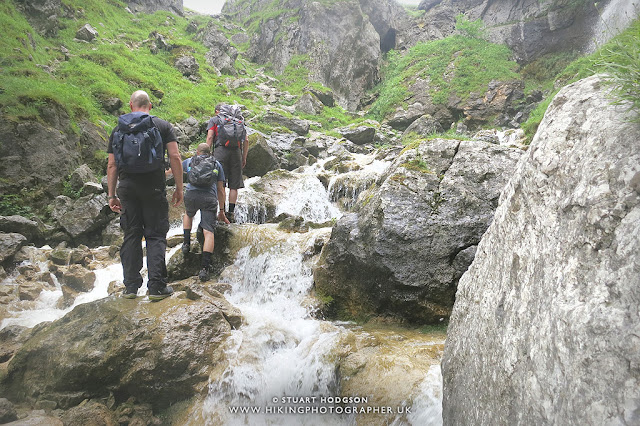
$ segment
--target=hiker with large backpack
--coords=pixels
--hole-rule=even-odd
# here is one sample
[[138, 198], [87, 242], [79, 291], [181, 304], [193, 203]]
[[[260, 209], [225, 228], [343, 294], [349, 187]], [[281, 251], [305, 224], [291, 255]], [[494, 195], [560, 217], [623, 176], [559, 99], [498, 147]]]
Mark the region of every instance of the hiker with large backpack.
[[[187, 185], [184, 199], [186, 212], [183, 216], [183, 229], [184, 239], [182, 250], [184, 258], [190, 253], [191, 231], [194, 216], [199, 209], [201, 214], [200, 226], [203, 230], [204, 238], [201, 261], [201, 269], [199, 273], [199, 279], [206, 282], [209, 278], [209, 270], [214, 247], [214, 231], [218, 220], [229, 223], [224, 213], [224, 206], [226, 197], [224, 184], [225, 176], [221, 165], [210, 153], [210, 147], [205, 142], [197, 146], [196, 155], [182, 162], [183, 168], [187, 173]], [[221, 207], [216, 219], [216, 212], [219, 206]]]
[[[207, 144], [214, 149], [214, 156], [222, 165], [226, 179], [226, 185], [229, 189], [229, 207], [226, 216], [231, 222], [235, 222], [235, 209], [239, 189], [244, 187], [242, 171], [246, 164], [248, 148], [248, 139], [244, 120], [239, 106], [233, 105], [218, 104], [215, 111], [216, 115], [209, 120], [207, 127]], [[223, 210], [225, 205], [220, 205]]]
[[148, 294], [151, 301], [162, 300], [173, 293], [173, 289], [167, 285], [167, 272], [165, 259], [167, 242], [166, 236], [169, 229], [168, 206], [166, 195], [165, 172], [165, 151], [167, 152], [171, 169], [175, 178], [176, 187], [171, 199], [176, 207], [183, 200], [182, 177], [182, 165], [176, 136], [172, 125], [166, 121], [150, 115], [152, 105], [146, 92], [140, 90], [132, 93], [129, 104], [132, 113], [125, 114], [119, 117], [117, 126], [109, 137], [107, 170], [109, 205], [111, 210], [120, 214], [120, 224], [125, 234], [120, 253], [123, 270], [125, 290], [123, 294], [125, 298], [134, 299], [143, 282], [141, 273], [143, 262], [142, 237], [146, 242], [148, 281]]

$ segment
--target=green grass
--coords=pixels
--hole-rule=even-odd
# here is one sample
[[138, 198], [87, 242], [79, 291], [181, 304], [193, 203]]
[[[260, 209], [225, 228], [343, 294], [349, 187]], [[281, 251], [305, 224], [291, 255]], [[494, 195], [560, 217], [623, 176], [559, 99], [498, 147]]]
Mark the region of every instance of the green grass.
[[429, 81], [430, 93], [434, 104], [446, 104], [450, 96], [457, 96], [464, 100], [473, 92], [484, 92], [490, 81], [495, 80], [506, 81], [520, 78], [516, 71], [517, 64], [510, 59], [511, 51], [505, 46], [493, 44], [477, 38], [454, 35], [441, 40], [419, 43], [403, 55], [391, 50], [387, 55], [386, 62], [381, 71], [383, 81], [374, 91], [378, 93], [378, 97], [368, 112], [369, 116], [380, 121], [384, 119], [409, 97], [409, 87], [419, 78]]
[[529, 141], [532, 140], [546, 110], [553, 98], [561, 88], [568, 84], [598, 73], [608, 73], [607, 81], [614, 89], [614, 96], [613, 102], [626, 101], [630, 102], [631, 109], [640, 112], [640, 20], [636, 20], [628, 29], [602, 46], [595, 52], [589, 55], [580, 57], [571, 62], [551, 80], [554, 84], [544, 100], [532, 111], [527, 121], [521, 125]]

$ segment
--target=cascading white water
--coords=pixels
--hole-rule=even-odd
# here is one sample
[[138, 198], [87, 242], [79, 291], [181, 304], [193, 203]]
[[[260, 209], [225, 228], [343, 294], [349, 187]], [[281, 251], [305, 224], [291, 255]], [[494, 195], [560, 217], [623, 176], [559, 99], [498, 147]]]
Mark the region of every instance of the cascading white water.
[[[225, 297], [242, 311], [245, 321], [241, 328], [233, 331], [223, 344], [225, 364], [217, 367], [219, 373], [210, 384], [208, 396], [202, 405], [195, 407], [188, 425], [343, 425], [368, 424], [358, 413], [332, 410], [343, 406], [321, 400], [340, 395], [375, 398], [377, 404], [385, 403], [385, 393], [373, 396], [366, 387], [360, 387], [365, 395], [346, 395], [343, 388], [345, 377], [339, 376], [340, 357], [344, 357], [345, 342], [358, 333], [369, 336], [366, 332], [354, 331], [353, 327], [313, 318], [314, 302], [310, 295], [313, 285], [311, 254], [317, 240], [329, 238], [331, 227], [318, 229], [305, 233], [286, 233], [273, 224], [259, 225], [233, 225], [234, 242], [237, 252], [235, 263], [222, 272], [219, 281], [229, 283], [232, 289]], [[376, 424], [409, 425], [441, 425], [441, 377], [437, 359], [432, 366], [413, 368], [411, 381], [418, 385], [406, 387], [397, 403], [411, 405], [412, 411], [374, 419]], [[321, 223], [340, 216], [340, 211], [329, 201], [329, 195], [316, 176], [320, 166], [300, 172], [303, 176], [280, 203], [279, 211]], [[55, 320], [71, 310], [54, 308], [62, 293], [57, 283], [57, 290], [42, 293], [35, 311], [16, 312], [2, 323], [2, 328], [13, 323], [30, 327], [40, 322]], [[122, 278], [122, 266], [118, 263], [96, 270], [95, 289], [78, 297], [73, 306], [106, 297], [109, 283]], [[371, 182], [384, 171], [386, 164], [362, 157], [362, 172], [351, 175]], [[374, 370], [353, 381], [375, 380], [379, 377], [390, 383], [389, 372]], [[383, 353], [383, 364], [399, 371], [404, 370], [406, 361], [400, 359], [397, 366], [393, 366], [395, 356]], [[419, 338], [408, 344], [418, 348], [426, 344]], [[170, 230], [170, 235], [181, 235], [181, 225]], [[167, 251], [168, 259], [179, 249], [179, 245]], [[442, 345], [442, 337], [438, 337], [432, 345]], [[369, 403], [358, 407], [373, 408], [374, 402]], [[382, 345], [394, 345], [393, 337]], [[197, 228], [198, 218], [194, 219], [193, 229]], [[341, 181], [346, 185], [354, 186], [353, 182]]]
[[[330, 323], [312, 319], [304, 302], [313, 284], [310, 266], [304, 261], [302, 253], [312, 246], [316, 238], [331, 231], [327, 228], [303, 234], [288, 234], [280, 232], [272, 225], [261, 225], [260, 236], [239, 252], [235, 264], [224, 271], [219, 280], [232, 285], [233, 291], [227, 295], [228, 300], [241, 310], [245, 318], [245, 324], [240, 330], [234, 330], [225, 344], [225, 353], [229, 363], [219, 382], [211, 383], [209, 396], [202, 411], [206, 424], [278, 424], [326, 424], [321, 421], [344, 422], [336, 416], [317, 418], [305, 415], [302, 423], [300, 416], [286, 416], [277, 414], [273, 398], [330, 395], [335, 395], [338, 384], [331, 356], [344, 330]], [[254, 406], [259, 412], [242, 414], [231, 410]], [[275, 412], [268, 412], [270, 406]]]

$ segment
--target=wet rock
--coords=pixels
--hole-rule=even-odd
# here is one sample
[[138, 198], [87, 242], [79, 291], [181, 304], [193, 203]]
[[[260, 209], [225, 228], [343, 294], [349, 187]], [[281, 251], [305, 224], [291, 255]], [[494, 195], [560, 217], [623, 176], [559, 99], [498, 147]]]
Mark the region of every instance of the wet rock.
[[69, 262], [73, 264], [80, 264], [84, 266], [87, 266], [93, 258], [92, 252], [86, 245], [81, 245], [76, 248], [71, 250]]
[[[640, 360], [640, 344], [636, 336], [640, 325], [637, 302], [640, 297], [640, 190], [640, 126], [629, 121], [628, 105], [613, 105], [600, 77], [594, 76], [565, 87], [554, 97], [530, 146], [503, 192], [493, 222], [479, 244], [474, 262], [459, 282], [455, 305], [448, 330], [443, 362], [444, 393], [443, 414], [445, 424], [468, 423], [577, 424], [636, 423], [640, 409], [640, 389], [637, 385]], [[558, 395], [563, 395], [563, 403], [558, 404]]]
[[27, 241], [26, 237], [20, 234], [16, 233], [8, 233], [0, 232], [0, 263], [4, 262], [12, 258], [20, 249]]
[[63, 422], [58, 418], [47, 414], [42, 410], [32, 410], [26, 417], [16, 421], [5, 424], [11, 426], [64, 426]]
[[116, 218], [109, 222], [102, 232], [102, 245], [108, 245], [119, 246], [123, 243], [124, 234], [122, 229], [120, 225], [120, 218]]
[[[2, 379], [2, 388], [20, 400], [34, 397], [54, 401], [63, 409], [74, 406], [84, 400], [106, 397], [112, 392], [125, 400], [131, 396], [144, 403], [151, 403], [155, 409], [164, 409], [173, 403], [188, 399], [207, 386], [210, 371], [222, 360], [219, 346], [232, 330], [223, 310], [206, 299], [192, 300], [172, 297], [156, 304], [120, 298], [111, 298], [80, 305], [60, 320], [37, 327], [27, 344], [18, 351], [8, 365], [7, 374]], [[62, 350], [66, 356], [59, 357]]]
[[40, 294], [45, 288], [49, 288], [49, 284], [41, 282], [21, 282], [18, 287], [18, 294], [19, 300], [23, 300], [32, 301], [36, 300]]
[[76, 39], [82, 40], [85, 41], [90, 42], [97, 38], [98, 34], [97, 30], [87, 23], [77, 31], [75, 35]]
[[[203, 240], [201, 228], [196, 229], [196, 239], [192, 235], [191, 247], [191, 251], [185, 258], [180, 250], [175, 253], [167, 262], [167, 268], [169, 279], [173, 281], [185, 279], [191, 277], [197, 276], [201, 268], [201, 244], [199, 241]], [[218, 276], [223, 268], [232, 263], [232, 259], [230, 259], [228, 247], [233, 234], [229, 227], [221, 226], [217, 226], [214, 232], [214, 252], [211, 258], [211, 264], [210, 269], [212, 278]]]
[[0, 216], [0, 232], [9, 233], [17, 233], [21, 234], [30, 240], [38, 236], [43, 232], [38, 222], [26, 218], [18, 215], [13, 215], [11, 216]]
[[339, 129], [338, 130], [339, 133], [348, 140], [358, 145], [369, 144], [373, 143], [374, 141], [376, 130], [374, 127], [368, 126], [359, 126], [357, 127], [351, 127]]
[[248, 177], [261, 176], [278, 167], [279, 159], [274, 151], [269, 145], [265, 137], [261, 134], [257, 132], [249, 135], [249, 146], [247, 154], [247, 163], [242, 173]]
[[93, 289], [96, 277], [95, 273], [87, 270], [80, 265], [75, 264], [70, 266], [66, 269], [60, 269], [56, 275], [60, 281], [61, 284], [65, 285], [78, 292], [87, 292]]
[[[448, 318], [453, 304], [456, 284], [461, 264], [452, 265], [459, 253], [477, 244], [492, 219], [500, 192], [522, 152], [479, 142], [435, 139], [420, 144], [417, 148], [404, 151], [370, 192], [363, 193], [354, 207], [356, 213], [348, 214], [339, 219], [314, 271], [314, 277], [317, 290], [334, 299], [335, 314], [359, 318], [377, 314], [395, 316], [416, 323], [432, 323]], [[471, 260], [460, 256], [459, 262]]]
[[59, 265], [63, 266], [68, 265], [70, 261], [71, 251], [70, 249], [67, 249], [65, 244], [60, 244], [49, 253], [49, 258], [55, 265]]
[[8, 423], [14, 421], [18, 419], [17, 412], [14, 406], [8, 399], [4, 398], [0, 398], [0, 424]]
[[65, 412], [61, 419], [65, 426], [83, 426], [91, 424], [93, 425], [108, 426], [116, 426], [119, 424], [116, 420], [114, 413], [105, 405], [94, 401], [89, 401], [89, 402], [76, 406]]
[[73, 200], [65, 196], [57, 196], [52, 206], [52, 217], [57, 220], [60, 226], [74, 238], [85, 236], [91, 232], [101, 228], [112, 219], [113, 216], [109, 210], [107, 196], [104, 192], [103, 194], [89, 195]]

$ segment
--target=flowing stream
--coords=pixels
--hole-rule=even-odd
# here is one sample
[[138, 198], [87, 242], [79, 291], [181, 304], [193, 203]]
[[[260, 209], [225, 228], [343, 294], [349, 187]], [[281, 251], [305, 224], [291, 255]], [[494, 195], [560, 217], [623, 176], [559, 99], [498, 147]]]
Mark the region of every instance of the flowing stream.
[[[317, 259], [313, 249], [321, 239], [327, 241], [332, 230], [329, 226], [303, 233], [286, 232], [271, 224], [235, 224], [230, 250], [235, 254], [235, 263], [224, 270], [218, 280], [231, 285], [231, 291], [224, 296], [241, 311], [245, 319], [242, 328], [233, 331], [224, 344], [226, 364], [218, 367], [210, 382], [208, 395], [202, 403], [194, 407], [188, 425], [441, 425], [441, 378], [439, 365], [445, 337], [442, 332], [427, 333], [384, 326], [364, 326], [317, 319], [317, 301], [313, 296], [312, 266]], [[348, 208], [385, 168], [377, 162], [364, 158], [361, 173], [347, 179], [339, 175], [332, 178], [327, 190], [316, 177], [319, 165], [300, 171], [299, 181], [279, 205], [278, 212], [302, 216], [307, 220], [323, 223], [341, 215], [336, 203]], [[107, 297], [109, 282], [121, 278], [122, 266], [116, 263], [97, 270], [94, 290], [78, 297], [73, 306], [65, 309], [54, 308], [63, 293], [55, 280], [55, 290], [43, 291], [30, 310], [16, 311], [3, 321], [0, 327], [16, 324], [31, 327], [40, 322], [56, 320], [79, 304]], [[250, 190], [242, 191], [238, 206], [255, 204]], [[167, 252], [168, 259], [179, 249], [178, 245]], [[170, 235], [181, 234], [179, 226], [170, 231]], [[247, 210], [236, 216], [248, 220]], [[145, 294], [146, 282], [139, 294]]]

